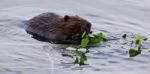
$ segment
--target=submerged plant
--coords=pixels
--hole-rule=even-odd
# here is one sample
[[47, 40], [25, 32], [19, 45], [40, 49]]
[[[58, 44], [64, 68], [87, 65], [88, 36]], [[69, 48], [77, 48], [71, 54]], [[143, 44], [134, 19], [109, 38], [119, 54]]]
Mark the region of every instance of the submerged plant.
[[70, 47], [66, 48], [67, 50], [72, 51], [77, 55], [72, 56], [75, 58], [74, 64], [85, 65], [85, 61], [87, 61], [87, 55], [86, 57], [87, 49], [85, 48], [78, 48], [80, 49], [77, 48]]
[[87, 61], [87, 58], [86, 53], [82, 52], [80, 52], [80, 57], [78, 63], [80, 65], [85, 65], [85, 61]]

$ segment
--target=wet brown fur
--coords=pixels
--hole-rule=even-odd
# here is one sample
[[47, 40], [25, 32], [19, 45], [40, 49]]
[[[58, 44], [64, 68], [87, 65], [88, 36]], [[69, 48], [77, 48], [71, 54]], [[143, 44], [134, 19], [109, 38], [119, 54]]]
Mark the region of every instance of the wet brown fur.
[[[26, 29], [27, 32], [33, 35], [37, 35], [46, 39], [52, 40], [56, 40], [63, 41], [68, 40], [72, 41], [79, 40], [81, 39], [81, 35], [85, 32], [89, 33], [91, 28], [91, 22], [90, 24], [87, 20], [80, 18], [82, 17], [76, 16], [70, 16], [66, 15], [63, 17], [60, 16], [55, 14], [56, 13], [44, 13], [40, 15], [29, 20]], [[53, 34], [57, 36], [55, 38], [51, 38], [48, 34]], [[32, 30], [32, 31], [29, 29], [30, 27]]]

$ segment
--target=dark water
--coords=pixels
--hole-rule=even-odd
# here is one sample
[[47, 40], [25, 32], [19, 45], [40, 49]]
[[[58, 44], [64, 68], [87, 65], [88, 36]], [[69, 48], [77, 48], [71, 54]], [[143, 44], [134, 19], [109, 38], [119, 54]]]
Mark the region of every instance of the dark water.
[[[96, 32], [102, 31], [109, 36], [113, 36], [120, 37], [124, 33], [128, 32], [129, 34], [131, 33], [144, 35], [149, 38], [150, 34], [149, 30], [150, 28], [149, 24], [150, 24], [150, 0], [90, 0], [33, 0], [0, 0], [0, 43], [1, 41], [0, 48], [0, 74], [92, 74], [132, 74], [149, 74], [150, 68], [150, 53], [145, 51], [140, 55], [131, 59], [126, 52], [129, 46], [124, 46], [126, 49], [121, 48], [121, 40], [117, 40], [105, 43], [104, 45], [109, 45], [112, 47], [103, 47], [103, 45], [100, 47], [91, 48], [90, 53], [86, 56], [88, 56], [88, 62], [87, 60], [88, 65], [80, 67], [76, 65], [71, 64], [73, 60], [70, 58], [62, 56], [62, 48], [69, 45], [52, 44], [45, 42], [41, 42], [34, 39], [28, 34], [24, 31], [24, 21], [29, 19], [38, 14], [45, 12], [54, 12], [59, 14], [63, 16], [64, 14], [73, 15], [78, 15], [86, 19], [92, 23], [92, 30]], [[149, 44], [147, 44], [146, 47], [149, 47]], [[133, 35], [128, 35], [131, 36]]]

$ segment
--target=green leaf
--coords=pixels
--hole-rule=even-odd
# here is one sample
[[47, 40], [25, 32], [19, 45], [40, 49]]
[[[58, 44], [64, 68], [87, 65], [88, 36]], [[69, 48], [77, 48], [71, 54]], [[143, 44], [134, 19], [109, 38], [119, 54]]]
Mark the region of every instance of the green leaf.
[[106, 38], [105, 37], [103, 33], [98, 33], [97, 35], [102, 38]]
[[[97, 34], [91, 35], [90, 40], [90, 44], [95, 44], [105, 41], [106, 39], [103, 33], [99, 33]], [[94, 37], [93, 38], [93, 36], [94, 36]]]
[[142, 42], [140, 41], [142, 40], [138, 39], [136, 41], [135, 39], [135, 44], [138, 45]]
[[95, 37], [94, 38], [90, 38], [90, 44], [95, 44], [100, 42], [99, 38]]
[[135, 39], [142, 39], [146, 37], [139, 35], [134, 36]]
[[105, 34], [101, 33], [96, 34], [101, 37], [104, 37], [104, 35]]
[[87, 61], [87, 57], [85, 52], [82, 52], [81, 56], [82, 56], [85, 61]]
[[134, 42], [137, 46], [138, 45], [142, 42], [140, 41], [145, 38], [144, 36], [136, 35], [134, 38]]
[[77, 56], [74, 62], [74, 64], [78, 64], [79, 62], [79, 60]]
[[80, 56], [79, 66], [80, 65], [85, 65], [85, 62], [87, 59], [85, 55], [85, 53], [81, 53]]
[[88, 46], [89, 42], [89, 37], [87, 36], [81, 40], [81, 44], [80, 44], [82, 48], [84, 48]]
[[141, 54], [141, 50], [137, 49], [133, 49], [133, 48], [129, 50], [129, 55], [130, 57], [134, 57], [140, 54]]
[[99, 37], [100, 41], [105, 41], [106, 39], [103, 33], [99, 33], [97, 34]]
[[138, 50], [141, 50], [142, 46], [140, 43], [137, 47]]

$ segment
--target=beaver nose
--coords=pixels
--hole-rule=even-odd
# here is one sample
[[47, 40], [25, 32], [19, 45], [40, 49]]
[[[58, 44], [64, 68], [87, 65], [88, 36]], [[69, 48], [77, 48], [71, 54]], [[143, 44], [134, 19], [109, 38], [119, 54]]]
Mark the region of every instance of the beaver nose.
[[91, 29], [91, 23], [86, 24], [87, 28], [86, 26], [86, 31], [89, 33]]
[[90, 28], [91, 28], [91, 23], [87, 23], [89, 24], [85, 24]]

